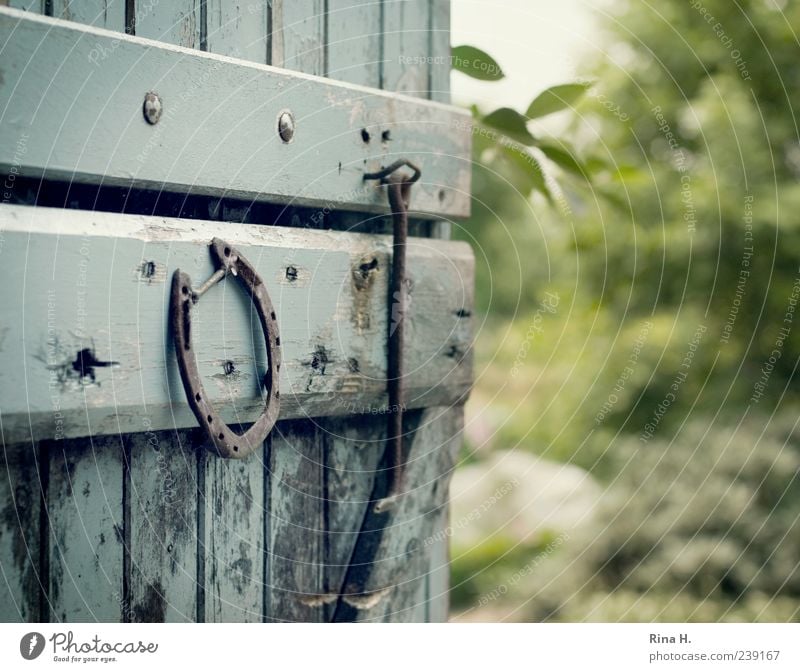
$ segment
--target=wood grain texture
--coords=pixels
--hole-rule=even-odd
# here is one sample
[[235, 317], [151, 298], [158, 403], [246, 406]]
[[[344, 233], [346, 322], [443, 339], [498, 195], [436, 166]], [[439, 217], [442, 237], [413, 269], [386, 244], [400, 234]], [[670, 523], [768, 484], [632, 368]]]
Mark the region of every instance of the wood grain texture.
[[328, 59], [327, 76], [333, 79], [366, 86], [380, 88], [381, 82], [381, 64], [380, 60], [382, 35], [381, 14], [381, 3], [376, 0], [357, 3], [352, 0], [328, 0], [328, 38], [327, 49]]
[[209, 52], [238, 58], [264, 64], [268, 63], [267, 44], [269, 5], [268, 0], [251, 0], [245, 3], [234, 0], [206, 0], [207, 32], [206, 47]]
[[[449, 504], [442, 507], [436, 515], [432, 525], [432, 531], [427, 544], [430, 548], [428, 573], [425, 584], [425, 620], [429, 622], [447, 622], [449, 613], [450, 556], [449, 550], [450, 540], [448, 529], [450, 522]], [[451, 50], [450, 29], [450, 18], [451, 4], [450, 0], [431, 0], [431, 9], [430, 44], [431, 54], [436, 56], [429, 65], [429, 99], [445, 103], [450, 103]], [[449, 239], [451, 235], [452, 222], [444, 220], [433, 222], [433, 238]], [[451, 409], [446, 412], [454, 417], [450, 419], [452, 431], [463, 431], [463, 409]]]
[[[0, 212], [7, 261], [0, 271], [6, 290], [2, 314], [7, 315], [4, 344], [0, 354], [0, 405], [6, 441], [27, 440], [33, 427], [36, 436], [80, 436], [141, 431], [140, 414], [146, 404], [152, 430], [196, 426], [186, 403], [167, 329], [169, 279], [176, 267], [188, 272], [197, 285], [213, 271], [207, 242], [221, 234], [254, 264], [267, 285], [278, 315], [283, 359], [280, 382], [282, 418], [334, 415], [382, 414], [385, 403], [385, 347], [390, 239], [384, 236], [130, 216], [7, 205]], [[409, 243], [408, 276], [413, 282], [408, 324], [407, 405], [411, 407], [454, 402], [468, 391], [471, 380], [469, 314], [472, 309], [473, 257], [465, 243], [416, 239]], [[259, 387], [265, 348], [247, 296], [231, 278], [206, 294], [193, 311], [193, 342], [207, 392], [227, 422], [252, 422], [263, 409]]]
[[[426, 622], [447, 622], [449, 613], [450, 555], [449, 549], [451, 533], [448, 528], [450, 523], [449, 504], [442, 507], [434, 518], [428, 543], [430, 547], [428, 572], [426, 577], [425, 596], [425, 603], [426, 609], [425, 618]], [[461, 420], [457, 420], [459, 429], [463, 430], [463, 414]], [[450, 410], [449, 413], [459, 412]]]
[[40, 506], [47, 479], [46, 474], [40, 474], [38, 450], [29, 444], [12, 446], [4, 445], [2, 458], [0, 462], [0, 622], [39, 621], [42, 592], [46, 581], [42, 580], [40, 561]]
[[[320, 421], [321, 428], [325, 432], [326, 450], [326, 521], [328, 533], [328, 556], [326, 560], [327, 586], [332, 595], [340, 595], [344, 588], [346, 574], [354, 553], [369, 504], [377, 469], [385, 449], [386, 421], [381, 417], [364, 419], [337, 419], [327, 418]], [[325, 621], [332, 620], [335, 612], [336, 599], [326, 605]]]
[[325, 0], [272, 0], [272, 65], [308, 74], [326, 76], [325, 41]]
[[198, 491], [200, 487], [197, 460], [204, 457], [196, 447], [192, 432], [153, 432], [146, 416], [142, 416], [142, 432], [129, 435], [127, 457], [129, 462], [127, 492], [129, 511], [126, 534], [129, 557], [129, 588], [125, 606], [124, 620], [132, 622], [183, 622], [196, 620], [198, 613], [198, 554], [201, 549], [198, 537]]
[[268, 468], [269, 478], [269, 566], [266, 583], [269, 594], [267, 620], [275, 622], [320, 622], [324, 620], [325, 597], [329, 592], [325, 572], [326, 555], [325, 494], [325, 471], [323, 441], [318, 427], [313, 422], [294, 421], [277, 424], [271, 435]]
[[[456, 113], [452, 137], [441, 138], [440, 109], [368, 92], [303, 77], [190, 52], [90, 31], [83, 41], [110, 49], [89, 70], [75, 63], [81, 99], [91, 98], [84, 76], [102, 79], [104, 107], [78, 119], [77, 97], [40, 101], [50, 112], [1, 120], [0, 163], [14, 160], [6, 148], [27, 133], [26, 158], [54, 125], [73, 135], [90, 129], [93, 140], [79, 137], [81, 156], [64, 147], [46, 160], [69, 159], [48, 176], [104, 181], [291, 202], [297, 230], [107, 215], [44, 211], [29, 245], [30, 211], [8, 227], [3, 208], [4, 248], [16, 236], [13, 296], [25, 296], [27, 337], [6, 334], [0, 346], [0, 371], [7, 360], [40, 405], [31, 418], [6, 403], [13, 400], [0, 372], [0, 407], [6, 439], [28, 439], [27, 421], [46, 435], [129, 431], [123, 452], [119, 438], [93, 440], [123, 461], [95, 456], [87, 443], [57, 441], [46, 472], [56, 488], [47, 495], [55, 517], [44, 548], [54, 620], [205, 621], [446, 620], [447, 540], [435, 534], [447, 526], [446, 491], [464, 420], [459, 407], [408, 411], [409, 493], [382, 534], [369, 506], [383, 483], [379, 464], [384, 448], [386, 293], [389, 238], [307, 230], [325, 227], [383, 230], [382, 219], [360, 222], [367, 212], [386, 212], [383, 190], [364, 192], [359, 173], [404, 154], [423, 162], [425, 181], [411, 203], [420, 212], [450, 215], [465, 211], [469, 181], [457, 164], [470, 156], [465, 118]], [[281, 315], [285, 381], [284, 416], [304, 419], [279, 422], [262, 455], [240, 463], [222, 462], [206, 454], [197, 431], [154, 431], [195, 424], [183, 403], [166, 336], [164, 287], [176, 264], [201, 281], [211, 270], [202, 246], [220, 231], [243, 244], [251, 261], [259, 260]], [[399, 55], [442, 56], [449, 47], [449, 3], [385, 0], [383, 25], [379, 2], [281, 1], [241, 5], [225, 0], [187, 0], [165, 4], [136, 1], [137, 35], [263, 63], [268, 57], [290, 68], [447, 102], [445, 67], [399, 60]], [[410, 407], [449, 404], [464, 396], [471, 383], [472, 254], [464, 245], [415, 239]], [[247, 301], [231, 281], [200, 302], [196, 327], [209, 352], [200, 355], [208, 389], [228, 403], [227, 420], [248, 420], [262, 345]], [[0, 523], [0, 570], [14, 579], [0, 584], [0, 603], [14, 591], [29, 618], [39, 610], [35, 571], [19, 569], [22, 546], [34, 556], [41, 531], [32, 518], [12, 526], [8, 506]], [[273, 124], [272, 102], [305, 111], [294, 143], [284, 147], [252, 142]], [[38, 491], [36, 461], [11, 465], [6, 488], [34, 511]], [[170, 111], [157, 126], [127, 136], [132, 119], [141, 123], [141, 93], [157, 89]], [[120, 484], [106, 511], [94, 496], [63, 497], [74, 473], [85, 481]], [[81, 520], [98, 520], [106, 528], [113, 508], [123, 521], [118, 547], [109, 550], [90, 534], [80, 535]], [[57, 38], [64, 25], [45, 19], [49, 54], [75, 38]], [[93, 0], [71, 1], [71, 18], [90, 23]], [[248, 150], [245, 162], [208, 143], [210, 137]], [[85, 347], [99, 360], [120, 365], [92, 367], [94, 380], [78, 356]], [[108, 588], [85, 569], [102, 567], [109, 572]], [[100, 401], [114, 412], [98, 416], [90, 402]], [[84, 159], [102, 172], [81, 174]], [[447, 228], [434, 223], [433, 235], [447, 238]], [[258, 89], [253, 82], [267, 79], [275, 88]], [[33, 29], [22, 47], [39, 44]], [[230, 110], [241, 110], [230, 133]], [[0, 39], [5, 21], [13, 12], [0, 12]], [[454, 184], [465, 191], [456, 198], [447, 190]], [[59, 236], [58, 250], [41, 243]], [[242, 174], [229, 175], [231, 165], [243, 165]], [[146, 52], [160, 63], [135, 60]], [[421, 135], [411, 122], [431, 126]], [[100, 591], [85, 600], [88, 585]], [[376, 565], [360, 578], [366, 561]], [[334, 101], [320, 110], [318, 100]]]
[[366, 421], [331, 419], [283, 422], [278, 424], [270, 439], [268, 470], [270, 481], [268, 505], [269, 552], [266, 585], [269, 594], [267, 616], [270, 621], [328, 622], [333, 618], [337, 600], [357, 541], [370, 496], [376, 468], [384, 449], [385, 422], [373, 418]]
[[125, 0], [51, 0], [52, 6], [52, 15], [57, 18], [125, 33]]
[[373, 505], [385, 496], [388, 478], [382, 464], [379, 468], [369, 507], [354, 551], [334, 617], [338, 621], [413, 621], [428, 617], [429, 610], [425, 603], [430, 592], [426, 585], [429, 580], [436, 531], [442, 510], [447, 507], [448, 487], [460, 446], [463, 417], [462, 409], [434, 408], [411, 411], [404, 419], [407, 491], [387, 513], [378, 512]]
[[[424, 177], [416, 184], [412, 208], [423, 213], [460, 217], [469, 214], [470, 131], [466, 114], [456, 109], [220, 56], [166, 45], [0, 7], [0, 42], [3, 46], [3, 77], [0, 88], [0, 168], [16, 167], [21, 175], [91, 183], [256, 199], [312, 207], [387, 212], [386, 197], [378, 187], [364, 184], [363, 175], [402, 156], [418, 162]], [[196, 43], [195, 14], [177, 4], [162, 2], [154, 6], [146, 35], [162, 39], [167, 29], [179, 31], [179, 44]], [[164, 104], [161, 120], [153, 127], [145, 121], [141, 110], [146, 92], [156, 91]], [[288, 145], [277, 136], [278, 114], [289, 109], [297, 120], [294, 138]], [[429, 174], [448, 186], [432, 188], [427, 182]], [[367, 129], [376, 140], [364, 143], [361, 129]], [[34, 50], [37, 54], [36, 68], [27, 67]], [[25, 152], [15, 151], [24, 136]], [[137, 36], [148, 25], [137, 22]], [[87, 77], [87, 63], [97, 62]], [[379, 140], [388, 131], [391, 143]], [[87, 108], [84, 101], [99, 101]], [[49, 86], [56, 77], [61, 85]]]
[[9, 7], [26, 11], [43, 14], [44, 12], [44, 0], [7, 0], [7, 4]]
[[431, 0], [385, 0], [384, 5], [383, 89], [427, 99], [430, 86], [428, 57], [439, 57], [443, 54], [431, 53]]
[[[328, 522], [326, 517], [327, 481], [325, 434], [314, 419], [276, 425], [268, 444], [268, 549], [269, 553], [265, 581], [267, 592], [265, 616], [271, 622], [290, 621], [318, 622], [326, 620], [327, 596], [330, 592], [326, 568], [327, 561]], [[273, 4], [272, 25], [273, 63], [287, 65], [299, 71], [324, 74], [325, 22], [319, 11], [325, 4], [316, 0], [301, 0], [297, 2], [279, 0]], [[327, 350], [317, 351], [317, 372], [327, 371], [329, 366]], [[308, 213], [297, 212], [296, 225], [320, 226], [306, 219]], [[303, 19], [303, 10], [312, 14]]]
[[[201, 0], [136, 0], [135, 4], [134, 35], [187, 48], [199, 48], [201, 36]], [[107, 69], [114, 67], [113, 54], [109, 59], [113, 62], [103, 67]]]
[[49, 482], [47, 498], [47, 519], [50, 531], [49, 544], [49, 600], [51, 608], [50, 620], [57, 622], [117, 622], [121, 620], [124, 599], [123, 582], [123, 447], [119, 436], [87, 440], [61, 441], [52, 445], [49, 451]]
[[450, 0], [430, 0], [431, 19], [430, 34], [431, 52], [438, 58], [432, 59], [429, 69], [429, 99], [445, 103], [450, 103], [450, 83], [451, 67], [450, 54], [451, 50], [450, 37]]
[[204, 501], [200, 505], [205, 506], [204, 527], [205, 589], [205, 622], [261, 622], [263, 611], [265, 546], [263, 521], [266, 514], [264, 503], [264, 487], [265, 453], [261, 451], [245, 461], [220, 460], [207, 452], [200, 455], [205, 461]]

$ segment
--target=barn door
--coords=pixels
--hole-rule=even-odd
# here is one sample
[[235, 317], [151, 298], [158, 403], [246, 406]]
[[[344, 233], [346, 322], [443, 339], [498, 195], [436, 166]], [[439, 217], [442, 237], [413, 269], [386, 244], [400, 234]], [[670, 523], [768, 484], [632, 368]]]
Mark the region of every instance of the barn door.
[[[470, 352], [473, 261], [469, 247], [449, 241], [449, 220], [469, 214], [469, 127], [463, 113], [438, 103], [448, 102], [449, 0], [348, 1], [118, 0], [12, 0], [0, 12], [0, 166], [6, 179], [0, 217], [0, 272], [4, 291], [0, 332], [0, 430], [4, 444], [0, 484], [0, 621], [440, 621], [447, 615], [447, 491], [459, 447], [463, 403], [472, 381]], [[275, 306], [282, 350], [280, 418], [265, 443], [245, 459], [222, 459], [209, 450], [209, 439], [189, 409], [178, 372], [168, 311], [171, 277], [178, 267], [200, 282], [214, 271], [208, 243], [216, 236], [232, 242], [259, 272]], [[410, 286], [405, 375], [404, 449], [407, 457], [406, 492], [387, 520], [374, 514], [374, 500], [385, 488], [386, 366], [392, 240], [386, 191], [362, 175], [404, 157], [422, 166], [422, 178], [412, 191], [407, 270]], [[212, 288], [196, 306], [191, 333], [204, 385], [227, 424], [247, 426], [260, 414], [265, 345], [250, 298], [230, 280]]]

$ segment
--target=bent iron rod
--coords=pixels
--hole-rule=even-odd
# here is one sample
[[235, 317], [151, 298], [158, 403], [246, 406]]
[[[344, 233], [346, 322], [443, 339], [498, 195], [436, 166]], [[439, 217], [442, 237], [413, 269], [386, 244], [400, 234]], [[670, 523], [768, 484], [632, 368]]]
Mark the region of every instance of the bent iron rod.
[[[364, 180], [378, 180], [387, 185], [388, 196], [393, 218], [393, 256], [390, 286], [390, 302], [387, 373], [388, 403], [387, 442], [389, 481], [387, 496], [376, 504], [376, 513], [392, 506], [402, 492], [404, 485], [404, 466], [402, 446], [404, 397], [404, 332], [406, 312], [408, 304], [408, 284], [406, 280], [406, 248], [408, 232], [408, 210], [411, 185], [420, 178], [420, 170], [408, 160], [400, 159], [380, 171], [364, 174]], [[397, 171], [404, 166], [414, 171], [410, 177]]]

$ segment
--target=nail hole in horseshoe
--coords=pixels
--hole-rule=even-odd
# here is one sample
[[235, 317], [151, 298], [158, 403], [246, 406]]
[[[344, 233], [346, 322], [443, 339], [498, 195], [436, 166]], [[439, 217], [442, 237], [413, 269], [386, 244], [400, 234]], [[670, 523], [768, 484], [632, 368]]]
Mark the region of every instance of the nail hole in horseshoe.
[[274, 311], [272, 312], [271, 313], [271, 318], [273, 321], [276, 320], [276, 315]]
[[199, 402], [201, 401], [201, 395], [198, 393], [196, 393], [195, 396], [196, 401]]
[[229, 247], [225, 247], [224, 250], [224, 254], [226, 257], [230, 256], [231, 250]]
[[280, 337], [276, 337], [276, 346], [280, 346]]
[[184, 285], [183, 287], [182, 285], [181, 291], [184, 296], [189, 294], [189, 289]]
[[221, 432], [218, 436], [219, 439], [222, 440], [224, 439], [224, 434], [222, 433]]
[[213, 416], [209, 415], [207, 416], [207, 420], [209, 423], [213, 423]]
[[238, 446], [233, 446], [233, 450], [234, 452], [238, 452], [239, 449]]

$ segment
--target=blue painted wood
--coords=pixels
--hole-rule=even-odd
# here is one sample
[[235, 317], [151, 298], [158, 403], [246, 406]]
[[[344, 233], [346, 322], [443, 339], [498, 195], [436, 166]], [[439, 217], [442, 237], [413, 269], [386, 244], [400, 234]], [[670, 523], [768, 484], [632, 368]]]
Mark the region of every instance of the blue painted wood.
[[[66, 20], [116, 31], [125, 32], [125, 0], [51, 0], [52, 16]], [[102, 54], [98, 52], [97, 59], [102, 58]], [[149, 0], [155, 4], [157, 0]]]
[[[388, 278], [390, 239], [384, 236], [219, 223], [4, 205], [0, 212], [6, 262], [0, 270], [5, 289], [5, 311], [23, 318], [6, 321], [5, 346], [0, 353], [0, 404], [6, 441], [142, 431], [142, 416], [146, 414], [151, 430], [196, 426], [194, 416], [188, 408], [167, 334], [169, 277], [180, 267], [199, 283], [214, 271], [207, 245], [214, 236], [222, 236], [249, 258], [268, 285], [279, 320], [283, 360], [280, 379], [282, 418], [379, 413], [387, 402], [385, 388]], [[414, 407], [455, 402], [467, 392], [471, 383], [469, 313], [472, 309], [473, 259], [465, 243], [426, 241], [409, 245], [408, 275], [414, 282], [408, 329], [415, 346], [408, 351], [407, 405]], [[263, 408], [259, 383], [263, 369], [263, 336], [252, 328], [252, 307], [238, 283], [229, 280], [213, 288], [196, 306], [192, 338], [207, 392], [228, 423], [253, 421]], [[19, 395], [16, 381], [24, 381], [26, 394]]]
[[[290, 621], [318, 622], [326, 620], [326, 607], [330, 590], [327, 574], [327, 547], [328, 522], [325, 515], [327, 469], [324, 431], [316, 421], [310, 421], [278, 424], [270, 438], [267, 464], [268, 490], [268, 558], [265, 575], [265, 587], [267, 591], [265, 617], [272, 622]], [[325, 74], [326, 25], [323, 0], [278, 0], [272, 4], [272, 63], [298, 71], [321, 75]], [[327, 371], [329, 365], [317, 356], [319, 371]], [[298, 213], [296, 221], [301, 224], [306, 213]]]
[[268, 63], [268, 41], [267, 37], [269, 10], [269, 2], [265, 0], [252, 0], [248, 2], [238, 2], [234, 0], [206, 0], [207, 26], [206, 49], [212, 53], [239, 58], [259, 63]]
[[39, 621], [43, 588], [47, 581], [40, 564], [41, 537], [40, 520], [42, 494], [47, 483], [47, 476], [39, 472], [39, 455], [36, 449], [24, 444], [15, 446], [4, 444], [0, 461], [0, 622]]
[[[413, 464], [408, 475], [414, 486], [374, 558], [380, 567], [365, 599], [344, 599], [349, 566], [360, 557], [378, 463], [383, 451], [384, 418], [380, 415], [280, 422], [261, 454], [246, 462], [225, 463], [206, 454], [196, 431], [158, 431], [158, 403], [139, 406], [121, 417], [130, 437], [93, 440], [103, 450], [98, 462], [83, 442], [51, 443], [44, 494], [54, 521], [46, 535], [47, 593], [40, 601], [31, 571], [22, 572], [20, 541], [35, 555], [38, 525], [25, 529], [0, 525], [0, 569], [14, 579], [0, 584], [0, 604], [6, 594], [21, 607], [13, 618], [35, 618], [42, 603], [58, 620], [340, 620], [347, 611], [351, 620], [445, 620], [447, 608], [447, 543], [418, 544], [447, 526], [447, 485], [458, 448], [463, 419], [459, 408], [429, 407], [457, 400], [468, 388], [470, 327], [472, 259], [462, 247], [421, 240], [416, 282], [414, 337], [431, 351], [415, 348], [411, 356], [421, 358], [412, 376], [429, 376], [411, 396], [428, 410], [410, 413]], [[442, 59], [424, 66], [405, 56], [443, 55], [449, 51], [449, 3], [445, 0], [348, 3], [334, 0], [256, 2], [244, 7], [229, 0], [184, 0], [166, 5], [137, 0], [129, 33], [261, 63], [271, 61], [297, 70], [447, 102], [449, 71]], [[285, 310], [308, 314], [317, 281], [344, 294], [344, 334], [339, 327], [309, 340], [313, 325], [284, 315], [286, 347], [298, 344], [295, 369], [288, 360], [285, 375], [297, 374], [295, 415], [324, 416], [383, 403], [382, 379], [385, 277], [378, 275], [364, 301], [352, 270], [377, 258], [380, 269], [388, 268], [388, 241], [355, 246], [353, 237], [308, 231], [279, 234], [297, 278], [275, 278]], [[350, 167], [441, 146], [442, 136], [468, 158], [468, 133], [450, 121], [436, 129], [438, 107], [410, 106], [400, 97], [388, 102], [395, 116], [387, 118], [354, 88], [340, 98], [326, 98], [316, 80], [306, 80], [300, 101], [330, 99], [334, 105], [299, 119], [310, 134], [345, 111], [354, 142], [337, 146], [330, 156], [346, 156], [344, 175]], [[108, 258], [113, 296], [126, 297], [135, 284], [137, 301], [159, 290], [163, 311], [163, 286], [182, 245], [197, 278], [209, 271], [202, 257], [187, 251], [211, 231], [209, 223], [155, 223], [146, 245], [138, 236], [136, 253], [126, 251], [124, 219], [115, 218], [112, 235], [123, 237], [105, 253], [94, 232], [88, 235], [94, 253], [88, 274], [99, 279]], [[377, 188], [368, 198], [308, 173], [291, 175], [291, 161], [281, 156], [277, 163], [288, 180], [280, 190], [259, 194], [273, 200], [291, 197], [293, 224], [318, 229], [321, 220], [302, 206], [316, 203], [328, 227], [384, 230], [381, 219], [362, 224], [363, 212], [385, 210], [385, 195]], [[468, 200], [468, 168], [443, 167], [441, 157], [425, 162], [426, 183], [416, 190], [414, 205], [427, 212], [459, 214]], [[177, 153], [170, 145], [176, 127], [168, 124], [148, 130], [146, 171], [158, 170], [158, 151], [173, 160], [169, 169], [193, 168], [192, 180], [158, 183], [172, 188], [195, 184], [198, 162], [191, 153], [206, 149], [203, 133], [181, 136]], [[231, 346], [231, 330], [218, 331], [219, 321], [200, 318], [198, 330], [224, 357], [209, 355], [205, 374], [218, 381], [220, 394], [246, 394], [247, 381], [218, 378]], [[231, 79], [227, 62], [174, 50], [179, 61], [209, 58], [175, 86], [180, 91], [216, 91]], [[15, 487], [15, 500], [36, 508], [35, 461], [7, 462], [6, 491]], [[248, 303], [224, 284], [218, 297], [208, 294], [209, 315], [224, 309], [236, 325], [250, 320]], [[71, 19], [122, 30], [117, 19], [98, 24], [92, 0], [74, 0], [55, 12]], [[82, 253], [70, 259], [69, 240], [82, 241], [82, 214], [62, 233], [59, 257], [76, 266]], [[117, 546], [80, 531], [81, 521], [92, 520], [101, 532], [119, 518], [122, 523]], [[109, 394], [121, 394], [126, 383], [121, 371], [97, 369]], [[433, 131], [407, 144], [401, 119], [430, 123]], [[177, 108], [183, 128], [204, 127], [187, 117], [209, 118], [199, 104]], [[58, 310], [75, 312], [66, 277], [59, 269]], [[344, 246], [348, 257], [338, 278], [319, 274]], [[392, 141], [364, 143], [360, 129], [379, 130], [390, 128]], [[102, 338], [99, 350], [111, 359], [127, 347], [121, 340]], [[94, 74], [115, 72], [118, 47], [98, 63]], [[145, 64], [165, 99], [174, 98], [157, 69]], [[442, 254], [457, 265], [458, 287], [443, 273]], [[314, 166], [323, 165], [331, 149], [314, 140]], [[210, 218], [238, 217], [234, 207], [209, 207]], [[103, 92], [142, 88], [143, 83], [113, 81]], [[87, 494], [73, 492], [71, 472], [90, 485]], [[309, 241], [325, 251], [323, 263], [307, 257]], [[163, 312], [155, 322], [153, 344], [163, 343]], [[249, 245], [264, 246], [263, 229], [253, 226]], [[285, 100], [298, 80], [289, 78], [275, 100]], [[130, 276], [118, 291], [112, 284], [122, 266]], [[446, 225], [414, 226], [447, 238]], [[140, 350], [138, 375], [151, 375], [140, 364], [154, 359]], [[249, 194], [238, 184], [225, 184], [223, 193]], [[107, 106], [97, 118], [125, 118]], [[337, 365], [358, 359], [358, 375]], [[208, 178], [205, 190], [213, 193], [221, 173]], [[230, 354], [239, 373], [246, 364], [239, 354]], [[241, 99], [246, 115], [258, 94]], [[112, 498], [101, 503], [94, 494], [107, 488]], [[148, 254], [161, 246], [170, 252], [166, 258]], [[458, 354], [441, 369], [443, 352]], [[105, 322], [122, 323], [128, 318], [121, 313]], [[42, 411], [55, 426], [55, 408]], [[448, 332], [444, 349], [434, 334]], [[444, 395], [430, 395], [446, 379]], [[46, 122], [44, 117], [33, 120], [38, 133]], [[335, 404], [326, 393], [335, 380]], [[251, 146], [257, 131], [242, 133]], [[91, 584], [101, 586], [97, 594], [86, 595]], [[221, 166], [231, 164], [215, 150]], [[446, 191], [456, 184], [462, 197]], [[44, 22], [56, 34], [60, 24]], [[31, 128], [23, 124], [9, 138]], [[96, 31], [91, 39], [111, 39]], [[89, 413], [94, 433], [100, 425]], [[126, 154], [125, 140], [115, 152]]]
[[325, 26], [326, 22], [325, 9], [325, 0], [272, 0], [271, 40], [272, 44], [272, 65], [304, 73], [323, 76], [326, 74], [325, 49], [326, 41]]
[[49, 525], [49, 592], [50, 620], [57, 622], [119, 622], [122, 618], [124, 599], [123, 572], [124, 529], [123, 494], [123, 446], [120, 437], [102, 437], [89, 440], [67, 440], [49, 444], [49, 480], [47, 494], [47, 521]]
[[265, 544], [263, 523], [266, 513], [264, 500], [265, 458], [262, 450], [245, 461], [220, 460], [208, 452], [201, 454], [206, 463], [202, 475], [205, 481], [200, 483], [204, 491], [200, 505], [205, 507], [203, 528], [201, 532], [204, 545], [205, 573], [204, 620], [208, 622], [261, 622], [263, 617]]
[[172, 0], [168, 2], [156, 0], [138, 0], [135, 4], [135, 14], [134, 31], [137, 36], [189, 48], [199, 48], [201, 37], [201, 0]]
[[8, 6], [17, 9], [28, 11], [35, 13], [44, 13], [44, 0], [8, 0]]
[[430, 18], [430, 0], [385, 0], [383, 14], [384, 18], [383, 27], [383, 88], [421, 98], [428, 98], [429, 87], [430, 83], [428, 57], [431, 49]]
[[[422, 165], [423, 179], [415, 185], [412, 209], [451, 217], [469, 214], [470, 134], [465, 113], [441, 105], [385, 95], [376, 90], [341, 84], [211, 54], [157, 46], [134, 37], [0, 8], [0, 41], [3, 45], [4, 67], [0, 90], [0, 169], [13, 167], [23, 176], [44, 176], [73, 182], [127, 186], [281, 202], [297, 206], [387, 212], [386, 196], [374, 185], [364, 185], [363, 175], [402, 155]], [[137, 18], [136, 34], [163, 39], [172, 34], [179, 45], [198, 44], [197, 10], [188, 0], [185, 5], [159, 2], [147, 15]], [[321, 71], [319, 38], [293, 49], [293, 60], [303, 59], [314, 72]], [[157, 91], [163, 106], [162, 117], [155, 127], [146, 122], [141, 111], [146, 93]], [[291, 143], [282, 142], [276, 130], [279, 114], [288, 108], [294, 115], [297, 127]], [[295, 31], [273, 29], [273, 54], [294, 44]], [[37, 54], [36, 68], [27, 67], [34, 50]], [[25, 152], [15, 151], [24, 136]], [[392, 142], [380, 140], [387, 131]], [[49, 86], [56, 77], [62, 85]], [[365, 128], [372, 138], [364, 141]], [[87, 64], [94, 64], [87, 78]]]
[[202, 595], [198, 581], [198, 555], [202, 550], [202, 543], [198, 535], [198, 492], [201, 487], [198, 457], [205, 458], [190, 431], [154, 432], [147, 414], [142, 414], [140, 432], [129, 435], [126, 454], [127, 466], [123, 475], [126, 486], [126, 547], [128, 554], [126, 565], [128, 584], [124, 602], [123, 619], [129, 622], [182, 622], [202, 620], [202, 605], [198, 605], [198, 595]]
[[450, 0], [430, 0], [431, 21], [430, 32], [430, 53], [436, 57], [431, 59], [429, 70], [429, 99], [445, 103], [450, 103], [450, 77], [451, 73], [450, 52]]
[[334, 79], [376, 88], [381, 88], [381, 53], [382, 43], [381, 2], [377, 0], [369, 0], [357, 3], [352, 0], [328, 0], [327, 76]]

